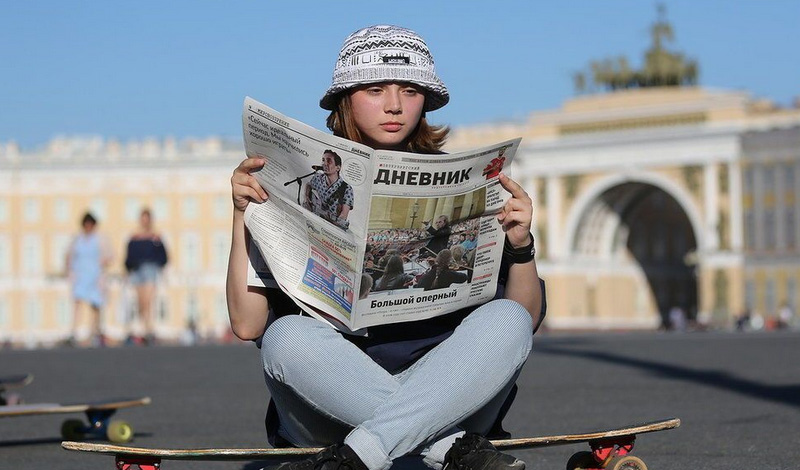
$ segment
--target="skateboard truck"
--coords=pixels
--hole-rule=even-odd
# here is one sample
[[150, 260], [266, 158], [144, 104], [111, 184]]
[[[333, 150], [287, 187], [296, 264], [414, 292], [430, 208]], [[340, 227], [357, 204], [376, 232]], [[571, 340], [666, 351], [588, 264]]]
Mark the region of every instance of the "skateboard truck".
[[137, 468], [140, 470], [160, 470], [161, 459], [156, 457], [145, 457], [122, 455], [118, 455], [116, 458], [116, 466], [118, 470], [134, 470]]
[[642, 459], [628, 455], [634, 448], [635, 435], [629, 435], [603, 439], [589, 440], [590, 452], [586, 451], [578, 452], [571, 457], [566, 467], [570, 470], [648, 470]]

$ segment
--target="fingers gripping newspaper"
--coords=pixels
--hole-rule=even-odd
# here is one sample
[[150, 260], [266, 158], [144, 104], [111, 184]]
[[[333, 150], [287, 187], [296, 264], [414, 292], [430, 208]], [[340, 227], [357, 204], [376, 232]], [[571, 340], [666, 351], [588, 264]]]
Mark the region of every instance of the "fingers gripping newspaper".
[[243, 132], [247, 157], [262, 157], [267, 163], [253, 175], [270, 196], [265, 203], [249, 203], [244, 218], [252, 240], [249, 284], [281, 288], [303, 311], [346, 332], [356, 332], [370, 326], [430, 318], [493, 299], [495, 294], [505, 234], [496, 216], [510, 196], [499, 183], [498, 174], [510, 164], [519, 145], [520, 138], [460, 153], [436, 155], [377, 150], [318, 130], [286, 116], [248, 97], [243, 106]]

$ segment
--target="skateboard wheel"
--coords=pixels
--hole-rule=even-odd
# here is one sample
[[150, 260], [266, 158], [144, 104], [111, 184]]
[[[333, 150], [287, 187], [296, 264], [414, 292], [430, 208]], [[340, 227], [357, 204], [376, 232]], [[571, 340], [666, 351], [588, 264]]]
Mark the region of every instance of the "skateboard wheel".
[[581, 451], [572, 455], [568, 461], [566, 467], [567, 470], [578, 470], [593, 469], [599, 466], [597, 462], [594, 458], [592, 452], [586, 451]]
[[76, 419], [68, 419], [63, 422], [61, 428], [61, 435], [65, 440], [76, 441], [82, 440], [86, 436], [84, 423], [80, 420]]
[[126, 421], [111, 421], [106, 430], [106, 435], [109, 441], [116, 443], [126, 443], [132, 440], [133, 436], [133, 429]]
[[607, 464], [605, 468], [607, 470], [647, 470], [647, 467], [643, 461], [637, 457], [629, 455], [625, 456], [617, 456], [612, 458]]

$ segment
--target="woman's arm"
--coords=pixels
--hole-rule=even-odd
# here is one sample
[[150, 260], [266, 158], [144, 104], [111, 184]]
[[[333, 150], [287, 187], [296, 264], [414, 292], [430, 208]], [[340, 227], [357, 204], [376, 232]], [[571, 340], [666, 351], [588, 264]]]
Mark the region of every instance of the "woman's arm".
[[227, 302], [232, 330], [237, 337], [247, 340], [257, 339], [263, 334], [268, 318], [268, 303], [265, 289], [247, 286], [248, 252], [249, 237], [244, 222], [244, 211], [251, 200], [261, 203], [265, 201], [269, 196], [250, 173], [262, 167], [265, 162], [257, 158], [247, 158], [235, 169], [231, 178], [233, 206], [234, 205], [231, 249], [229, 258], [226, 285]]
[[[522, 248], [532, 242], [531, 228], [532, 220], [532, 201], [528, 195], [521, 186], [501, 172], [499, 179], [502, 186], [511, 193], [511, 197], [507, 202], [498, 216], [498, 220], [503, 226], [508, 241], [513, 248]], [[535, 259], [524, 263], [511, 264], [505, 290], [505, 298], [515, 300], [528, 310], [536, 326], [539, 322], [539, 318], [541, 314], [541, 305], [542, 295]]]

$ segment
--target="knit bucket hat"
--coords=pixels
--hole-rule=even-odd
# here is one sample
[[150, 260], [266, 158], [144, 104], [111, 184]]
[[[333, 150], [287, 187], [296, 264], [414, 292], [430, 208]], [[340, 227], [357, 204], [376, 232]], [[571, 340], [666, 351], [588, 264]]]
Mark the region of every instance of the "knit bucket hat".
[[424, 111], [430, 111], [443, 107], [449, 100], [449, 93], [444, 84], [436, 74], [432, 55], [423, 39], [413, 31], [402, 27], [387, 25], [376, 25], [358, 30], [345, 39], [335, 65], [331, 85], [320, 101], [320, 105], [323, 109], [334, 110], [340, 93], [359, 85], [391, 81], [409, 82], [422, 87], [427, 91]]

